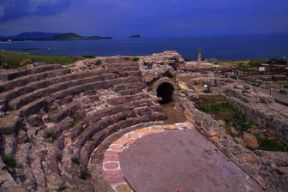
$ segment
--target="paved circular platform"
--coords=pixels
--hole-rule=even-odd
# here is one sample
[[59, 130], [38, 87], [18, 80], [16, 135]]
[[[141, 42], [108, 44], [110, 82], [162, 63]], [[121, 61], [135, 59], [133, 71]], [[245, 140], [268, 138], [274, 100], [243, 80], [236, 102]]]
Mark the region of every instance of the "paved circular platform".
[[[140, 131], [134, 131], [122, 138], [122, 143], [118, 141], [110, 146], [110, 151], [106, 151], [106, 159], [103, 164], [104, 175], [115, 191], [126, 191], [149, 192], [153, 191], [170, 192], [207, 192], [213, 191], [216, 192], [222, 192], [229, 191], [233, 192], [256, 191], [262, 191], [259, 185], [237, 166], [232, 162], [210, 142], [203, 136], [194, 129], [182, 129], [181, 126], [171, 126], [167, 129], [158, 127], [156, 132], [149, 128], [148, 129], [149, 134], [145, 132], [145, 128]], [[115, 155], [113, 158], [109, 154]], [[144, 136], [138, 133], [144, 133]], [[118, 184], [113, 186], [116, 182]]]

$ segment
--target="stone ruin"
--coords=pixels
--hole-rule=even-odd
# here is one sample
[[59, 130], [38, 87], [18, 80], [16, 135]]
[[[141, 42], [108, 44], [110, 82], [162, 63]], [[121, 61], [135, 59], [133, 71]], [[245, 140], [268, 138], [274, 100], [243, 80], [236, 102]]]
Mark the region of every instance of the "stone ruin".
[[[179, 54], [171, 51], [140, 58], [119, 56], [113, 57], [100, 57], [81, 61], [65, 66], [54, 64], [35, 64], [18, 69], [1, 73], [0, 96], [1, 111], [0, 124], [1, 138], [0, 142], [2, 158], [0, 162], [0, 189], [7, 191], [56, 191], [63, 186], [71, 191], [95, 191], [89, 179], [85, 179], [90, 156], [94, 150], [103, 140], [119, 130], [138, 125], [157, 124], [163, 120], [165, 116], [155, 96], [149, 92], [152, 83], [164, 77], [172, 78], [175, 74], [178, 66], [184, 61]], [[7, 166], [2, 162], [15, 160], [18, 164]], [[152, 70], [147, 70], [146, 63], [153, 63]]]
[[[144, 127], [162, 124], [165, 119], [165, 115], [159, 103], [169, 101], [177, 97], [178, 102], [178, 110], [185, 114], [186, 119], [202, 133], [233, 161], [261, 185], [266, 191], [283, 191], [288, 185], [288, 171], [282, 168], [288, 165], [288, 155], [281, 155], [259, 152], [260, 156], [248, 150], [236, 142], [226, 133], [222, 122], [216, 121], [210, 116], [196, 109], [189, 97], [199, 94], [193, 88], [194, 82], [211, 81], [214, 77], [203, 78], [202, 67], [195, 76], [192, 69], [187, 70], [187, 64], [179, 54], [173, 51], [167, 51], [162, 53], [139, 57], [127, 57], [123, 56], [101, 57], [79, 61], [66, 66], [54, 64], [35, 64], [15, 70], [0, 73], [0, 143], [1, 149], [0, 168], [0, 191], [12, 192], [41, 191], [113, 191], [110, 187], [99, 189], [99, 185], [105, 186], [97, 177], [102, 174], [94, 170], [92, 180], [89, 168], [97, 166], [94, 161], [95, 151], [105, 145], [107, 138], [111, 138], [113, 134], [138, 127]], [[247, 111], [249, 106], [242, 103], [255, 99], [253, 93], [234, 86], [234, 81], [222, 77], [217, 79], [221, 84], [222, 89], [217, 89], [217, 93], [222, 92], [232, 101]], [[281, 138], [287, 139], [287, 119], [284, 114], [280, 125], [277, 123], [281, 120], [262, 113], [266, 123], [273, 118], [279, 134]], [[258, 100], [253, 102], [261, 101], [265, 104], [273, 104], [276, 114], [277, 106], [270, 97], [260, 96]], [[255, 112], [262, 109], [251, 108], [250, 104], [249, 112], [253, 115], [260, 116]], [[183, 81], [177, 78], [183, 74], [189, 76], [188, 81]], [[211, 70], [211, 64], [207, 69], [205, 64], [205, 69]], [[287, 109], [282, 112], [288, 114]]]

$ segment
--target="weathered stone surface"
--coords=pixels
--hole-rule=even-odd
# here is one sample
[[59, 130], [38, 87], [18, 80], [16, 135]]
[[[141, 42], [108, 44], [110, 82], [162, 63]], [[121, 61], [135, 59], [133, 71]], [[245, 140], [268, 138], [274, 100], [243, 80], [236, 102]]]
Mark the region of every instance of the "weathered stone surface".
[[166, 52], [154, 54], [151, 56], [142, 57], [140, 61], [140, 68], [145, 82], [148, 83], [152, 82], [160, 78], [160, 77], [167, 76], [171, 77], [175, 76], [177, 68], [181, 65], [185, 63], [184, 59], [177, 52], [171, 51], [166, 51]]
[[20, 129], [22, 128], [22, 122], [21, 118], [20, 118], [16, 115], [14, 113], [10, 113], [10, 114], [0, 119], [0, 133], [4, 135], [7, 135], [15, 133]]
[[249, 133], [245, 132], [242, 137], [243, 137], [243, 139], [244, 141], [247, 146], [248, 147], [252, 149], [257, 149], [259, 146], [257, 138], [253, 135]]

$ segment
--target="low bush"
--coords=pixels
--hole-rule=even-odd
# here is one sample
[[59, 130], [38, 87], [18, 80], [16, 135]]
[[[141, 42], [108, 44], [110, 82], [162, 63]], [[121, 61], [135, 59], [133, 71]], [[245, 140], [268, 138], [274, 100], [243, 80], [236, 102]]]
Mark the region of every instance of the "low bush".
[[3, 162], [9, 167], [14, 168], [15, 168], [17, 164], [16, 160], [13, 156], [5, 154], [4, 153], [1, 157]]
[[278, 141], [275, 139], [259, 138], [258, 137], [259, 144], [259, 148], [258, 148], [259, 150], [270, 151], [277, 151], [288, 152], [288, 147], [287, 147], [283, 145]]
[[80, 165], [80, 161], [78, 157], [72, 157], [71, 159], [72, 163], [77, 164], [75, 165]]
[[138, 57], [133, 57], [132, 60], [135, 61], [139, 61], [141, 59]]
[[81, 170], [80, 173], [80, 177], [81, 179], [86, 180], [90, 178], [91, 176], [87, 168], [85, 168]]

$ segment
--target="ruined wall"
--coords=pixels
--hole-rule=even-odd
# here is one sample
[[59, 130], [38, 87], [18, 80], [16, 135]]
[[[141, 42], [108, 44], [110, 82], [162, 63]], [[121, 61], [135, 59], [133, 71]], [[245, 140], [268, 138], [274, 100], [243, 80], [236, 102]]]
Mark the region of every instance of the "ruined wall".
[[180, 54], [174, 51], [166, 51], [162, 53], [157, 53], [150, 56], [141, 57], [140, 61], [139, 61], [141, 73], [142, 73], [143, 79], [148, 85], [150, 85], [162, 77], [166, 77], [173, 78], [176, 74], [176, 72], [179, 67], [180, 66], [185, 64], [184, 60]]
[[[193, 103], [186, 98], [181, 98], [181, 108], [184, 112], [187, 120], [193, 124], [199, 131], [211, 141], [225, 154], [234, 162], [238, 165], [258, 183], [262, 186], [265, 191], [276, 192], [274, 191], [283, 192], [287, 190], [288, 184], [288, 174], [284, 166], [283, 168], [283, 161], [276, 162], [270, 159], [271, 155], [267, 156], [267, 159], [264, 155], [259, 155], [249, 150], [244, 147], [228, 134], [226, 133], [223, 121], [218, 121], [214, 119], [211, 115], [207, 114], [196, 109]], [[260, 151], [256, 153], [262, 153]]]
[[228, 100], [236, 107], [241, 111], [247, 115], [250, 119], [254, 121], [262, 127], [267, 128], [273, 134], [282, 140], [283, 142], [288, 143], [288, 119], [287, 112], [288, 112], [287, 108], [273, 101], [273, 100], [269, 95], [265, 95], [257, 92], [253, 92], [253, 90], [246, 90], [242, 88], [238, 87], [232, 87], [226, 91], [226, 95]]

